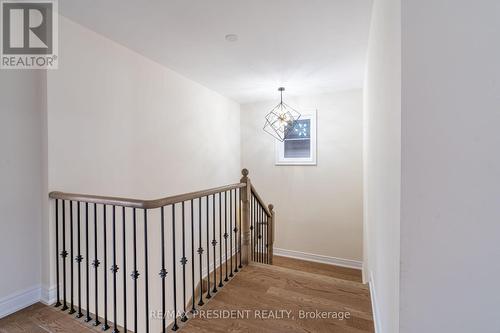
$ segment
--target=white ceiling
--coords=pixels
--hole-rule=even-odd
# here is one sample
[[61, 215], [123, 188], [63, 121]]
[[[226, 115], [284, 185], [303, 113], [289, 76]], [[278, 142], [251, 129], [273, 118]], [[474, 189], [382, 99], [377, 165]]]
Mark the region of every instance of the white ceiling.
[[[277, 86], [286, 86], [288, 95], [301, 95], [362, 87], [372, 0], [142, 0], [84, 0], [73, 1], [65, 0], [58, 3], [61, 14], [156, 61], [177, 72], [241, 103], [274, 98], [278, 98]], [[237, 42], [230, 43], [225, 40], [225, 34], [236, 34], [240, 37]]]

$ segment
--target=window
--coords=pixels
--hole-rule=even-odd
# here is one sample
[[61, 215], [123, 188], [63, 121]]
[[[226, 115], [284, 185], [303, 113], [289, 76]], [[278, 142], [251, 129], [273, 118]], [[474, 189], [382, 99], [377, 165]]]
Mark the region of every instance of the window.
[[304, 114], [296, 122], [294, 127], [283, 142], [276, 140], [276, 165], [316, 165], [316, 112], [309, 114]]

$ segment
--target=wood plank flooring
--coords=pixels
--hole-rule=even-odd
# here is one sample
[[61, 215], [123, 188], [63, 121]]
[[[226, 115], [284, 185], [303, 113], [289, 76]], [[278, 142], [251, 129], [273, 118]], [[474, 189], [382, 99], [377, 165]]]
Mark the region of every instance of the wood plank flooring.
[[361, 270], [326, 264], [307, 261], [291, 258], [279, 256], [274, 256], [273, 261], [273, 265], [288, 268], [295, 270], [303, 271], [332, 277], [356, 282], [362, 282], [362, 275]]
[[[292, 332], [342, 332], [349, 333], [374, 332], [369, 289], [361, 283], [361, 272], [357, 270], [275, 256], [273, 266], [253, 263], [246, 267], [195, 316], [182, 327], [182, 332], [196, 333], [215, 332], [257, 332], [261, 333]], [[224, 316], [230, 318], [214, 318], [214, 316]], [[329, 318], [317, 318], [322, 315]], [[346, 318], [340, 319], [342, 313]], [[349, 319], [345, 316], [349, 313]], [[229, 310], [239, 310], [239, 312]]]
[[37, 303], [33, 305], [0, 320], [0, 333], [57, 333], [61, 332], [76, 333], [89, 333], [102, 332], [101, 326], [94, 327], [62, 311], [57, 308], [45, 305], [41, 303]]
[[[362, 274], [357, 270], [274, 256], [274, 266], [253, 263], [243, 269], [202, 308], [198, 314], [181, 326], [181, 332], [197, 333], [214, 332], [257, 332], [261, 333], [298, 332], [336, 332], [355, 333], [374, 332], [369, 291], [368, 287], [360, 283]], [[0, 320], [0, 333], [42, 332], [47, 333], [86, 333], [101, 331], [101, 327], [93, 327], [55, 308], [38, 303]], [[230, 318], [215, 318], [224, 316]]]

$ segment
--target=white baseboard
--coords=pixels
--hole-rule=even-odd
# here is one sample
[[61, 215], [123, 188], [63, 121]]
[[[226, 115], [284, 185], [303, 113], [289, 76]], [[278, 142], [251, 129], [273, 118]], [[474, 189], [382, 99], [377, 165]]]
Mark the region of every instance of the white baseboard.
[[[50, 287], [37, 285], [31, 288], [21, 291], [0, 299], [0, 318], [2, 318], [38, 302], [41, 302], [47, 305], [53, 305], [56, 301], [57, 290], [55, 285]], [[202, 274], [205, 278], [208, 273], [207, 267], [204, 267]], [[218, 257], [216, 261], [216, 266], [219, 266], [221, 261]], [[234, 256], [238, 252], [235, 247], [232, 252]], [[226, 262], [225, 254], [222, 258], [222, 263]], [[210, 270], [211, 272], [214, 268], [213, 262], [210, 266]]]
[[327, 256], [308, 253], [296, 251], [277, 248], [274, 248], [274, 255], [282, 256], [287, 257], [309, 261], [333, 265], [350, 268], [358, 269], [362, 269], [362, 262], [348, 259], [345, 259]]
[[[214, 269], [214, 265], [215, 264], [211, 263], [208, 268], [208, 270], [206, 266], [202, 268], [202, 274], [203, 278], [206, 278], [208, 275], [208, 271], [212, 272]], [[222, 264], [226, 262], [226, 258], [225, 254], [223, 254], [222, 259], [221, 261], [219, 257], [218, 259], [217, 257], [215, 267], [219, 267], [222, 261]], [[235, 255], [237, 252], [237, 248], [235, 247], [234, 246], [231, 257]]]
[[57, 292], [56, 287], [55, 285], [51, 287], [43, 286], [41, 289], [41, 296], [40, 301], [46, 305], [50, 305], [55, 304], [56, 300]]
[[372, 305], [372, 312], [375, 330], [375, 333], [380, 333], [382, 332], [380, 322], [380, 318], [378, 312], [378, 308], [376, 300], [377, 300], [375, 285], [374, 281], [373, 274], [374, 273], [370, 272], [370, 279], [369, 284], [371, 301]]
[[0, 300], [0, 318], [2, 318], [20, 310], [33, 304], [40, 301], [41, 297], [41, 285], [35, 286], [10, 295], [1, 299]]

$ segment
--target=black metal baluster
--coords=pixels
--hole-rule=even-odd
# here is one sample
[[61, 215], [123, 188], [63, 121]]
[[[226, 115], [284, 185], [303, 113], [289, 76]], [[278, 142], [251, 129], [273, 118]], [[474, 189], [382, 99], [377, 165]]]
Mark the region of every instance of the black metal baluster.
[[196, 309], [195, 306], [195, 273], [194, 252], [194, 215], [193, 200], [192, 198], [190, 203], [191, 211], [191, 257], [192, 277], [192, 307], [191, 312], [194, 313]]
[[255, 246], [256, 240], [254, 236], [254, 223], [255, 213], [254, 215], [255, 209], [253, 193], [250, 198], [250, 233], [251, 243], [250, 241], [251, 249], [251, 258], [254, 262], [255, 260]]
[[95, 317], [94, 326], [98, 326], [100, 323], [98, 315], [98, 268], [100, 264], [100, 262], [98, 259], [98, 248], [97, 241], [98, 243], [97, 232], [97, 204], [94, 204], [94, 260], [92, 264], [95, 270], [94, 272], [95, 288]]
[[255, 246], [255, 260], [259, 263], [260, 255], [259, 251], [260, 245], [259, 231], [258, 216], [258, 210], [257, 201], [255, 197], [254, 195], [252, 198], [253, 199], [254, 215], [254, 231], [255, 235], [254, 236], [256, 248]]
[[265, 263], [268, 264], [268, 219], [267, 212], [265, 212], [265, 206], [264, 209], [264, 249], [265, 255], [264, 260], [265, 258]]
[[265, 207], [263, 208], [264, 214], [263, 213], [264, 223], [264, 260], [267, 265], [268, 263], [268, 227], [267, 222], [268, 224], [267, 214], [265, 211]]
[[[198, 250], [199, 258], [199, 276], [200, 294], [200, 298], [198, 304], [200, 306], [204, 305], [203, 298], [202, 267], [202, 256], [203, 252], [202, 241], [202, 216], [201, 218], [202, 212], [202, 197], [198, 198], [199, 208], [199, 246]], [[194, 299], [193, 297], [193, 301], [194, 303]]]
[[122, 207], [122, 245], [123, 259], [122, 263], [123, 279], [123, 302], [124, 324], [124, 332], [127, 333], [127, 291], [126, 282], [127, 278], [126, 265], [126, 211], [125, 207]]
[[261, 263], [264, 263], [264, 240], [265, 242], [263, 235], [264, 231], [263, 216], [263, 207], [262, 207], [259, 202], [260, 218], [260, 226], [261, 232], [260, 230], [261, 242]]
[[264, 234], [264, 209], [260, 203], [259, 202], [260, 214], [260, 230], [261, 228], [260, 234], [261, 240], [261, 244], [260, 244], [262, 249], [261, 254], [260, 262], [264, 263], [264, 247], [265, 243]]
[[260, 244], [259, 251], [259, 259], [261, 263], [263, 262], [262, 257], [262, 248], [263, 248], [262, 244], [264, 239], [263, 240], [262, 233], [262, 207], [259, 202], [258, 206], [258, 210], [259, 228], [259, 240]]
[[230, 199], [229, 201], [230, 205], [229, 210], [230, 224], [229, 228], [230, 242], [230, 272], [229, 277], [233, 277], [233, 239], [232, 234], [233, 234], [232, 230], [233, 220], [233, 213], [232, 215], [233, 209], [233, 190], [230, 190]]
[[185, 202], [183, 201], [181, 205], [182, 211], [182, 256], [181, 260], [183, 279], [183, 312], [181, 317], [181, 321], [183, 322], [187, 321], [186, 310], [186, 277], [185, 266], [187, 262], [187, 259], [185, 255]]
[[103, 237], [104, 241], [103, 248], [103, 256], [104, 256], [103, 260], [104, 270], [103, 268], [104, 282], [104, 322], [102, 326], [102, 330], [106, 330], [109, 329], [107, 313], [107, 299], [108, 301], [107, 292], [107, 238], [107, 227], [106, 214], [107, 206], [103, 204], [103, 228], [104, 232]]
[[257, 198], [254, 197], [255, 209], [255, 234], [257, 238], [257, 248], [256, 252], [257, 256], [257, 262], [260, 262], [260, 244], [261, 240], [260, 233], [260, 225], [259, 220], [260, 222], [259, 215], [259, 206], [257, 203]]
[[261, 246], [262, 241], [261, 232], [260, 213], [260, 205], [257, 198], [255, 197], [254, 197], [256, 213], [255, 220], [255, 224], [257, 237], [258, 241], [257, 250], [257, 257], [258, 255], [257, 261], [261, 263]]
[[55, 224], [56, 244], [55, 243], [56, 251], [56, 300], [55, 307], [57, 307], [61, 306], [60, 297], [60, 290], [59, 277], [60, 273], [59, 270], [59, 201], [57, 198], [55, 201], [55, 218], [56, 226]]
[[266, 229], [266, 221], [267, 221], [266, 217], [267, 213], [266, 213], [264, 208], [262, 205], [262, 215], [263, 233], [263, 262], [266, 263], [267, 263], [266, 256], [267, 248]]
[[254, 201], [255, 215], [254, 227], [255, 225], [255, 234], [257, 242], [256, 247], [256, 261], [260, 263], [260, 250], [261, 240], [260, 233], [259, 214], [259, 206], [257, 205], [257, 201], [255, 197], [253, 199]]
[[260, 240], [259, 233], [260, 232], [259, 225], [259, 220], [258, 215], [259, 217], [259, 212], [256, 198], [254, 197], [253, 196], [254, 208], [254, 225], [256, 244], [256, 248], [255, 253], [256, 259], [254, 259], [258, 262], [260, 262]]
[[146, 333], [149, 333], [149, 287], [148, 282], [149, 284], [148, 271], [148, 240], [147, 235], [148, 237], [147, 224], [147, 209], [144, 209], [144, 251], [145, 269], [144, 267], [145, 275], [145, 313]]
[[63, 306], [60, 310], [64, 311], [68, 309], [67, 303], [66, 292], [66, 258], [68, 254], [66, 250], [66, 225], [65, 227], [66, 221], [66, 216], [65, 211], [66, 203], [64, 199], [62, 202], [62, 247], [63, 249], [61, 253], [61, 257], [63, 258]]
[[265, 245], [266, 259], [266, 263], [269, 264], [269, 245], [268, 241], [269, 233], [269, 221], [267, 213], [266, 213], [264, 217], [265, 219]]
[[263, 263], [263, 233], [262, 214], [262, 208], [259, 202], [258, 206], [259, 212], [259, 227], [260, 245], [260, 262]]
[[83, 316], [81, 304], [81, 263], [83, 259], [81, 255], [81, 243], [80, 226], [81, 222], [80, 211], [80, 202], [77, 201], [77, 253], [78, 253], [76, 257], [75, 256], [75, 260], [78, 264], [77, 268], [78, 276], [78, 308], [79, 306], [78, 312], [76, 316], [77, 318], [81, 318]]
[[216, 221], [215, 217], [216, 213], [215, 206], [215, 194], [212, 195], [213, 217], [212, 221], [213, 223], [213, 238], [212, 243], [214, 256], [213, 265], [214, 280], [214, 284], [212, 292], [215, 293], [217, 292], [217, 278], [216, 253], [216, 248], [217, 242], [215, 238], [216, 238]]
[[262, 211], [262, 207], [259, 202], [258, 209], [259, 207], [259, 228], [260, 246], [260, 262], [263, 263], [263, 245], [264, 241], [263, 236], [263, 230], [262, 215], [263, 217]]
[[85, 243], [86, 251], [85, 249], [86, 257], [86, 304], [87, 308], [85, 322], [90, 322], [92, 319], [90, 315], [90, 309], [89, 282], [90, 278], [89, 277], [89, 260], [90, 256], [89, 251], [89, 222], [88, 203], [85, 203], [85, 213], [86, 235]]
[[224, 194], [224, 231], [225, 251], [225, 278], [224, 280], [225, 282], [229, 281], [228, 274], [228, 242], [227, 223], [227, 191], [225, 191]]
[[219, 193], [219, 258], [220, 278], [219, 287], [223, 287], [222, 278], [223, 273], [222, 252], [222, 193]]
[[258, 240], [257, 233], [258, 227], [256, 223], [256, 209], [255, 198], [252, 193], [251, 197], [251, 201], [250, 203], [252, 212], [250, 213], [252, 214], [251, 219], [251, 226], [250, 228], [254, 243], [252, 247], [253, 259], [254, 261], [258, 261], [258, 253], [256, 249], [258, 248]]
[[260, 258], [261, 254], [261, 247], [260, 222], [260, 216], [259, 218], [260, 212], [260, 207], [259, 205], [256, 197], [254, 197], [255, 211], [255, 220], [254, 225], [256, 229], [256, 235], [257, 239], [258, 239], [256, 252], [257, 256], [257, 262], [261, 262]]
[[264, 253], [264, 259], [263, 257], [264, 263], [268, 264], [267, 263], [267, 212], [266, 214], [264, 207], [263, 210], [263, 235]]
[[138, 332], [137, 327], [137, 297], [137, 280], [140, 274], [139, 273], [137, 269], [137, 250], [136, 217], [136, 208], [133, 208], [133, 270], [131, 274], [131, 276], [134, 282], [133, 291], [134, 289], [134, 332]]
[[[71, 265], [70, 268], [70, 309], [69, 314], [73, 314], [76, 312], [74, 308], [74, 288], [73, 284], [74, 280], [74, 267], [73, 262], [74, 261], [70, 260]], [[73, 258], [74, 253], [73, 252], [73, 201], [70, 201], [70, 258]]]
[[172, 207], [172, 237], [173, 255], [172, 259], [173, 285], [174, 317], [174, 323], [171, 330], [175, 331], [178, 329], [177, 320], [177, 300], [176, 279], [176, 245], [175, 241], [176, 237], [175, 228], [175, 204], [173, 204]]
[[267, 214], [264, 209], [264, 242], [265, 248], [264, 246], [265, 258], [265, 263], [268, 264], [268, 223], [267, 225], [268, 221]]
[[209, 299], [211, 298], [210, 289], [210, 259], [209, 252], [210, 254], [209, 236], [210, 232], [209, 223], [209, 196], [206, 196], [206, 239], [207, 247], [206, 245], [207, 251], [207, 293], [206, 298]]
[[270, 223], [271, 219], [271, 215], [268, 215], [267, 222], [267, 248], [268, 264], [272, 264], [272, 259], [271, 254], [272, 250], [271, 248], [272, 244], [269, 243], [269, 241], [272, 235], [271, 225], [273, 225]]
[[238, 192], [235, 188], [234, 193], [234, 230], [235, 250], [235, 265], [234, 272], [237, 273], [238, 271], [238, 252], [239, 248], [238, 241], [238, 233], [237, 204], [237, 194]]
[[112, 226], [113, 240], [112, 238], [113, 246], [112, 245], [113, 253], [113, 264], [110, 269], [113, 274], [113, 325], [114, 323], [113, 333], [118, 333], [117, 322], [117, 297], [116, 276], [119, 269], [116, 263], [116, 208], [113, 204], [112, 209]]
[[239, 204], [239, 242], [240, 246], [239, 257], [240, 257], [239, 266], [237, 266], [241, 269], [243, 267], [242, 264], [242, 218], [241, 203], [242, 205], [241, 198], [241, 194], [242, 188], [240, 188], [239, 191], [239, 196], [238, 200]]
[[255, 229], [257, 242], [256, 251], [256, 261], [260, 263], [260, 250], [261, 240], [260, 233], [259, 214], [259, 206], [257, 205], [257, 201], [255, 197], [254, 196], [255, 216]]
[[159, 274], [162, 280], [162, 332], [165, 333], [166, 331], [166, 316], [165, 312], [166, 312], [165, 298], [166, 290], [165, 285], [165, 281], [167, 274], [167, 272], [165, 268], [165, 242], [164, 235], [165, 237], [164, 224], [164, 207], [161, 207], [161, 263], [162, 267], [160, 272]]

